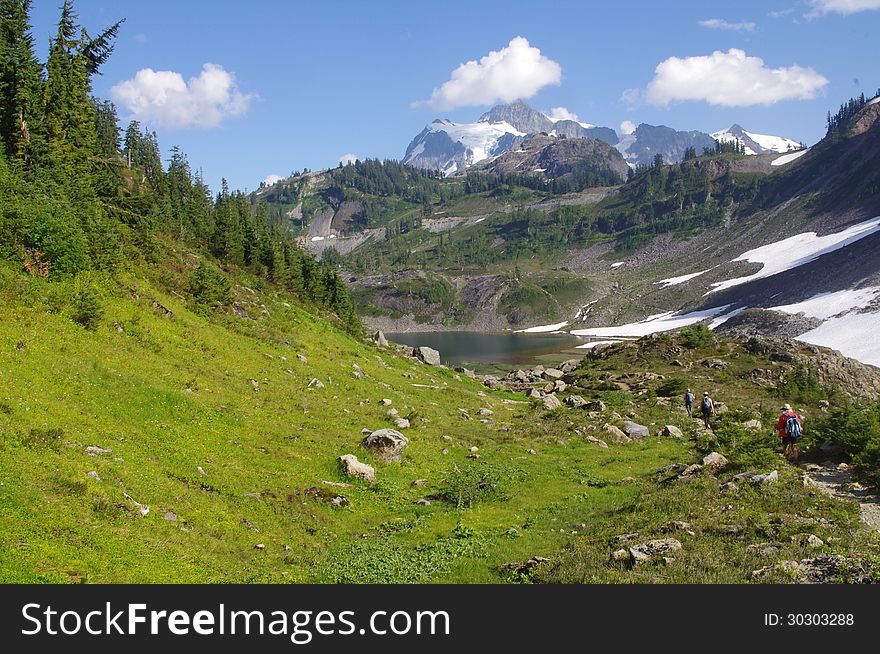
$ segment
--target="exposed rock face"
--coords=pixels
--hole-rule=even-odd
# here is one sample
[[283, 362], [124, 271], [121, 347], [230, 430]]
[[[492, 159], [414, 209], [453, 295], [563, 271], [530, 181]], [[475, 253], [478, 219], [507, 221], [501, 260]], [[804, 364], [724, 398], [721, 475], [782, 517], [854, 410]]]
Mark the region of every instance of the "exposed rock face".
[[595, 185], [607, 185], [615, 180], [622, 181], [626, 179], [629, 168], [620, 153], [605, 142], [590, 138], [560, 138], [542, 133], [527, 137], [520, 143], [518, 148], [508, 151], [496, 158], [477, 165], [476, 169], [500, 175], [515, 174], [541, 177], [550, 180], [586, 174], [596, 175], [600, 181]]
[[375, 481], [375, 471], [373, 467], [365, 463], [359, 461], [355, 455], [349, 454], [339, 456], [339, 461], [342, 463], [345, 474], [351, 477], [361, 478], [371, 482]]
[[401, 462], [403, 457], [404, 451], [408, 443], [408, 439], [401, 433], [394, 429], [386, 428], [374, 431], [367, 436], [363, 441], [363, 445], [367, 448], [376, 459], [385, 463], [397, 462]]
[[672, 163], [681, 161], [685, 151], [688, 147], [695, 147], [697, 154], [701, 154], [704, 147], [714, 148], [715, 141], [709, 134], [697, 131], [678, 131], [666, 126], [655, 126], [642, 123], [637, 128], [634, 133], [623, 138], [617, 145], [618, 150], [623, 154], [627, 162], [633, 165], [640, 164], [651, 164], [656, 154], [662, 155], [665, 163]]

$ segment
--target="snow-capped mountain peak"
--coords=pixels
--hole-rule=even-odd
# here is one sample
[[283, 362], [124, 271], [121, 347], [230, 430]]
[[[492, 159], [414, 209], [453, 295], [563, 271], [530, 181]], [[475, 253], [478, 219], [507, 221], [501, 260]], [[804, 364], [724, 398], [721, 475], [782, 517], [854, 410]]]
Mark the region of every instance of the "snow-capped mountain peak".
[[751, 155], [771, 152], [784, 153], [799, 149], [802, 145], [797, 141], [784, 137], [760, 134], [747, 131], [737, 123], [724, 130], [712, 133], [712, 137], [716, 140], [723, 142], [737, 141], [745, 147], [745, 154]]

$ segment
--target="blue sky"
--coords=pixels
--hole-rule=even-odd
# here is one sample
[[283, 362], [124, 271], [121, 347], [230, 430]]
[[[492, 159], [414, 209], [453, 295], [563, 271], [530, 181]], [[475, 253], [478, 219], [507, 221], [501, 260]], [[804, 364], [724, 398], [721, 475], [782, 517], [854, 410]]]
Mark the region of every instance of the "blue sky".
[[[94, 34], [119, 18], [126, 18], [114, 53], [94, 85], [97, 96], [116, 99], [123, 126], [134, 115], [156, 130], [164, 152], [178, 144], [215, 190], [224, 176], [233, 188], [254, 190], [267, 175], [334, 166], [342, 155], [401, 159], [411, 138], [436, 116], [470, 123], [491, 105], [492, 91], [534, 94], [525, 101], [543, 112], [562, 106], [584, 121], [617, 129], [624, 120], [712, 132], [736, 122], [754, 132], [776, 134], [812, 143], [824, 134], [824, 113], [858, 92], [873, 93], [880, 85], [880, 0], [773, 0], [722, 2], [550, 2], [340, 2], [160, 0], [77, 0], [81, 22]], [[59, 0], [34, 0], [33, 31], [42, 58], [57, 20]], [[475, 62], [447, 87], [455, 69], [469, 60]], [[493, 51], [508, 56], [496, 65], [487, 55]]]

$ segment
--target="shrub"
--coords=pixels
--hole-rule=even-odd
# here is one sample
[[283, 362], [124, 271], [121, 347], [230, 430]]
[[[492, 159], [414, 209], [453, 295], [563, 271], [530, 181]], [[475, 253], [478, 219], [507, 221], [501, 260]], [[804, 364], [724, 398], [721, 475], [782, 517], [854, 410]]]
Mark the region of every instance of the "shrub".
[[714, 337], [712, 332], [705, 323], [699, 323], [693, 326], [684, 328], [680, 330], [680, 337], [683, 345], [689, 348], [694, 349], [709, 347], [713, 345], [714, 341]]
[[658, 396], [667, 397], [672, 397], [681, 394], [682, 396], [688, 387], [688, 380], [682, 377], [670, 377], [658, 388], [656, 392]]
[[232, 284], [228, 277], [221, 270], [206, 262], [202, 262], [192, 275], [189, 289], [192, 295], [197, 312], [206, 313], [231, 303], [233, 299], [231, 290]]
[[460, 508], [467, 508], [480, 501], [502, 498], [501, 486], [501, 476], [495, 466], [473, 462], [468, 462], [460, 465], [456, 465], [444, 478], [440, 494], [444, 499], [455, 504]]
[[71, 319], [75, 322], [90, 330], [96, 329], [104, 313], [98, 294], [91, 286], [85, 285], [81, 285], [75, 290], [73, 301], [73, 312]]

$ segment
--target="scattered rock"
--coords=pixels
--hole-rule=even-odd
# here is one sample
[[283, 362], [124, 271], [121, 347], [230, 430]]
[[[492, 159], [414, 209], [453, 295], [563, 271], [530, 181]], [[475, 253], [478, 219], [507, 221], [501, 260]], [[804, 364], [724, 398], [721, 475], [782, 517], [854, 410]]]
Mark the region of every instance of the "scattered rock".
[[537, 453], [535, 450], [530, 448], [531, 449], [526, 450], [526, 453], [532, 455], [536, 455]]
[[665, 425], [661, 433], [662, 436], [677, 438], [683, 438], [683, 432], [677, 427], [673, 425]]
[[392, 400], [387, 398], [384, 398], [380, 400], [380, 404], [384, 406], [389, 406], [392, 404]]
[[548, 561], [547, 558], [540, 556], [534, 556], [527, 561], [521, 562], [506, 563], [499, 567], [503, 570], [510, 571], [519, 574], [526, 574], [539, 565]]
[[207, 474], [204, 469], [200, 466], [197, 466], [197, 471], [200, 475], [201, 476], [207, 476]]
[[586, 406], [587, 402], [579, 395], [570, 395], [565, 399], [565, 403], [569, 406], [573, 408], [580, 408]]
[[399, 417], [394, 420], [395, 426], [399, 429], [410, 429], [410, 423], [408, 419]]
[[649, 432], [648, 427], [628, 420], [629, 421], [625, 421], [623, 431], [629, 437], [633, 439], [641, 439], [649, 436]]
[[763, 426], [761, 421], [756, 419], [752, 419], [742, 423], [742, 426], [748, 431], [755, 433], [759, 432], [763, 430]]
[[630, 560], [630, 553], [628, 549], [622, 548], [612, 552], [611, 557], [613, 561], [621, 562], [625, 562]]
[[709, 358], [702, 361], [702, 365], [709, 368], [718, 369], [723, 369], [729, 366], [727, 362], [720, 359], [713, 358]]
[[778, 481], [779, 477], [777, 469], [767, 473], [754, 475], [751, 478], [752, 483], [763, 485], [769, 485]]
[[533, 399], [540, 400], [543, 396], [541, 391], [535, 388], [531, 388], [527, 393], [527, 398]]
[[350, 505], [349, 501], [342, 494], [318, 487], [312, 487], [305, 490], [304, 494], [319, 501], [329, 504], [334, 507], [345, 507]]
[[430, 347], [422, 346], [414, 349], [414, 356], [424, 363], [428, 365], [438, 366], [441, 365], [440, 352]]
[[683, 463], [671, 463], [673, 464], [668, 464], [658, 469], [655, 474], [667, 474], [673, 472], [680, 472], [684, 470], [689, 466]]
[[720, 486], [720, 490], [722, 494], [736, 495], [740, 493], [740, 488], [735, 482], [731, 481], [725, 483]]
[[712, 452], [703, 458], [702, 463], [703, 466], [709, 469], [715, 474], [727, 466], [729, 462], [724, 456], [716, 452]]
[[564, 377], [564, 373], [560, 370], [555, 368], [546, 368], [543, 372], [543, 377], [555, 380]]
[[657, 558], [672, 552], [681, 550], [682, 546], [679, 540], [672, 538], [663, 538], [661, 539], [654, 539], [633, 547], [629, 547], [630, 563], [634, 566], [650, 562]]
[[395, 429], [386, 428], [371, 432], [362, 442], [363, 446], [370, 450], [373, 457], [382, 463], [402, 462], [404, 451], [408, 444], [408, 438]]
[[780, 550], [780, 546], [773, 543], [760, 543], [747, 546], [747, 552], [765, 558], [776, 556]]
[[303, 363], [307, 363], [308, 360], [307, 359], [304, 355], [300, 354], [297, 354], [296, 356], [299, 361]]
[[380, 347], [384, 347], [388, 348], [389, 344], [384, 334], [381, 330], [377, 330], [372, 337], [373, 342]]
[[261, 543], [254, 545], [254, 549], [262, 551], [265, 550], [265, 544]]
[[791, 537], [791, 542], [800, 545], [815, 549], [816, 548], [822, 548], [826, 543], [812, 533], [802, 533], [800, 534], [796, 534]]
[[416, 479], [411, 482], [411, 486], [418, 487], [424, 486], [428, 484], [428, 480], [426, 479]]
[[92, 457], [112, 452], [112, 450], [108, 448], [102, 448], [98, 446], [90, 445], [85, 448], [85, 452], [87, 456], [92, 456]]
[[494, 412], [488, 408], [482, 407], [478, 409], [477, 414], [481, 416], [490, 416], [494, 414]]
[[587, 441], [598, 446], [602, 448], [609, 448], [606, 442], [598, 438], [589, 435], [585, 437]]
[[178, 521], [178, 517], [174, 512], [168, 511], [163, 516], [164, 520], [173, 522], [177, 522]]
[[583, 407], [588, 411], [604, 412], [606, 410], [606, 406], [604, 402], [600, 399], [596, 399], [589, 402]]
[[352, 477], [361, 478], [371, 482], [375, 480], [375, 471], [373, 467], [365, 463], [359, 461], [355, 455], [349, 454], [339, 456], [339, 460], [343, 465], [345, 474]]
[[425, 506], [430, 506], [431, 502], [429, 499], [425, 498], [420, 498], [413, 501], [413, 504]]
[[94, 480], [98, 482], [102, 482], [101, 478], [96, 471], [88, 471], [86, 474], [87, 477]]
[[628, 443], [633, 441], [624, 432], [617, 427], [607, 422], [603, 427], [603, 429], [609, 436], [609, 440], [615, 443]]
[[542, 399], [542, 403], [545, 410], [552, 411], [560, 408], [562, 404], [556, 396], [552, 395], [548, 395]]

